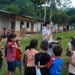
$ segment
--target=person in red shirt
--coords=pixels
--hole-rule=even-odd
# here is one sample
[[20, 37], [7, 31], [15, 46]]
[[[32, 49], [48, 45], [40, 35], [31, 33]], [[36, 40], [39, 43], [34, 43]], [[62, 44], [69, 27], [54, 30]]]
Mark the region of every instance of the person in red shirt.
[[[21, 70], [22, 61], [21, 56], [22, 52], [21, 43], [20, 45], [20, 40], [16, 40], [16, 43], [20, 49], [16, 49], [16, 57], [15, 64], [16, 62], [16, 67], [19, 67], [20, 75], [22, 75], [22, 68]], [[15, 75], [16, 75], [16, 74], [15, 73]]]
[[16, 45], [15, 40], [16, 42], [16, 36], [17, 38], [16, 34], [10, 34], [7, 39], [7, 42], [5, 48], [5, 55], [7, 63], [8, 75], [13, 75], [15, 70], [15, 62], [16, 54], [16, 50], [14, 49], [21, 49]]
[[3, 30], [3, 37], [6, 38], [7, 34], [7, 29], [5, 27]]

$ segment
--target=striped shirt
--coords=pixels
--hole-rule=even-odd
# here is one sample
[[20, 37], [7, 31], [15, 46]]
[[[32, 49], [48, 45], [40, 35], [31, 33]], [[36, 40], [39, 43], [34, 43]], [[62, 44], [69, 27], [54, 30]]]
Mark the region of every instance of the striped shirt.
[[16, 54], [15, 48], [10, 47], [15, 44], [11, 42], [8, 42], [7, 45], [7, 53], [6, 60], [9, 62], [11, 62], [15, 60]]

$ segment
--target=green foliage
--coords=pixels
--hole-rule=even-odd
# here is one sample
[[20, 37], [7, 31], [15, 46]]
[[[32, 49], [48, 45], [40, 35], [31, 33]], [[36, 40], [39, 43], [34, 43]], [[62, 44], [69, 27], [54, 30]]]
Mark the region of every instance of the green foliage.
[[33, 3], [28, 1], [27, 4], [28, 8], [26, 9], [29, 10], [29, 15], [32, 16], [36, 16], [35, 7], [34, 8]]
[[40, 0], [40, 3], [43, 4], [45, 3], [45, 0]]
[[28, 15], [36, 17], [36, 10], [34, 5], [32, 1], [30, 0], [0, 0], [0, 9], [6, 10], [12, 12], [16, 14], [24, 15]]
[[20, 7], [19, 9], [18, 5], [13, 4], [9, 4], [11, 5], [7, 5], [6, 7], [2, 8], [7, 11], [11, 12], [15, 14], [20, 14]]
[[71, 16], [70, 17], [69, 23], [71, 23], [69, 24], [75, 23], [75, 14]]
[[75, 23], [75, 8], [71, 8], [65, 13], [68, 14], [70, 18], [69, 23], [72, 23], [70, 24]]
[[15, 0], [14, 2], [16, 5], [17, 3], [20, 9], [21, 9], [21, 13], [19, 14], [24, 15], [28, 15], [36, 17], [34, 16], [36, 16], [35, 7], [33, 4], [34, 3], [30, 1], [32, 0]]
[[69, 16], [67, 14], [63, 13], [56, 13], [52, 16], [52, 20], [55, 24], [64, 25], [68, 24], [69, 20]]

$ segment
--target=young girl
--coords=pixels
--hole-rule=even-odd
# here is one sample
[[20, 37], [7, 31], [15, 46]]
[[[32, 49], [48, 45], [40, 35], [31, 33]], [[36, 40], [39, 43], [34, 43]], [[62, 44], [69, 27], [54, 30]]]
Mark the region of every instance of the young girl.
[[[22, 75], [22, 68], [21, 70], [22, 60], [21, 59], [22, 49], [16, 49], [16, 57], [15, 64], [16, 62], [16, 67], [19, 67], [20, 75]], [[16, 40], [16, 42], [17, 46], [21, 48], [21, 45], [19, 40]]]
[[16, 50], [14, 49], [21, 49], [16, 45], [15, 40], [16, 42], [16, 34], [10, 34], [8, 37], [6, 47], [4, 48], [6, 48], [5, 52], [7, 52], [5, 54], [7, 62], [8, 68], [8, 75], [13, 75], [15, 68], [15, 62], [16, 54]]
[[34, 65], [35, 59], [35, 54], [37, 54], [39, 52], [35, 49], [37, 49], [38, 41], [34, 39], [30, 41], [30, 48], [26, 50], [26, 57], [27, 63], [26, 68], [27, 66], [26, 71], [26, 75], [36, 75], [35, 64]]

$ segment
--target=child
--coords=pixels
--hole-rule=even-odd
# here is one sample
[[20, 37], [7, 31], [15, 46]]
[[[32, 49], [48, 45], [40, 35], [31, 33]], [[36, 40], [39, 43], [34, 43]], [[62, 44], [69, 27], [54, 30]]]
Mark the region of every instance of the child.
[[13, 75], [13, 74], [15, 70], [15, 62], [16, 54], [16, 50], [14, 49], [21, 49], [16, 45], [15, 40], [16, 42], [16, 34], [10, 34], [8, 37], [6, 47], [5, 46], [6, 50], [5, 49], [6, 55], [5, 53], [6, 57], [8, 68], [8, 75]]
[[69, 62], [69, 75], [75, 75], [75, 38], [74, 41], [73, 39], [71, 43], [72, 45], [72, 53], [71, 57], [68, 58]]
[[61, 46], [62, 37], [61, 39], [61, 37], [57, 37], [57, 41], [52, 42], [50, 43], [49, 48], [52, 48], [52, 50], [54, 46], [59, 46], [57, 45]]
[[57, 40], [59, 46], [61, 46], [61, 44], [62, 38], [60, 37], [58, 37]]
[[72, 46], [71, 43], [74, 38], [72, 37], [70, 37], [70, 42], [69, 40], [67, 50], [70, 51], [72, 50]]
[[61, 75], [61, 70], [63, 65], [62, 64], [63, 61], [61, 57], [62, 49], [60, 46], [56, 46], [53, 48], [53, 52], [55, 56], [56, 57], [51, 58], [48, 64], [48, 68], [49, 68], [50, 75]]
[[40, 48], [42, 49], [42, 52], [41, 52], [37, 54], [36, 53], [35, 60], [35, 64], [39, 69], [40, 67], [41, 75], [49, 75], [49, 71], [46, 66], [46, 65], [49, 61], [50, 57], [46, 52], [48, 49], [48, 42], [46, 41], [42, 41], [41, 44]]
[[[19, 67], [20, 75], [22, 75], [22, 69], [21, 68], [22, 62], [21, 58], [22, 50], [23, 49], [16, 49], [16, 57], [15, 64], [16, 62], [16, 67]], [[17, 44], [19, 48], [21, 48], [21, 45], [19, 40], [16, 40], [16, 44]]]
[[26, 75], [36, 75], [35, 66], [34, 62], [35, 60], [35, 54], [37, 54], [39, 52], [35, 49], [37, 49], [38, 41], [34, 39], [30, 41], [30, 48], [26, 50], [26, 61], [27, 59], [26, 63], [27, 61], [26, 68], [27, 66], [26, 71]]
[[6, 38], [7, 34], [7, 29], [5, 27], [3, 30], [3, 37]]
[[49, 49], [51, 50], [46, 52], [52, 57], [54, 56], [53, 51], [53, 47], [60, 45], [58, 46], [62, 46], [61, 45], [62, 38], [61, 37], [57, 37], [57, 41], [51, 42], [49, 45]]
[[[24, 75], [26, 75], [26, 65], [27, 64], [26, 60], [27, 62], [26, 55], [25, 53], [23, 59], [24, 71]], [[29, 49], [30, 48], [29, 45], [25, 47], [25, 51]]]
[[71, 56], [71, 53], [72, 47], [71, 43], [74, 38], [72, 37], [70, 37], [70, 41], [68, 43], [66, 51], [67, 50], [66, 56]]
[[0, 70], [2, 67], [3, 61], [4, 55], [3, 57], [4, 53], [4, 47], [2, 45], [2, 40], [1, 42], [2, 39], [0, 37]]

